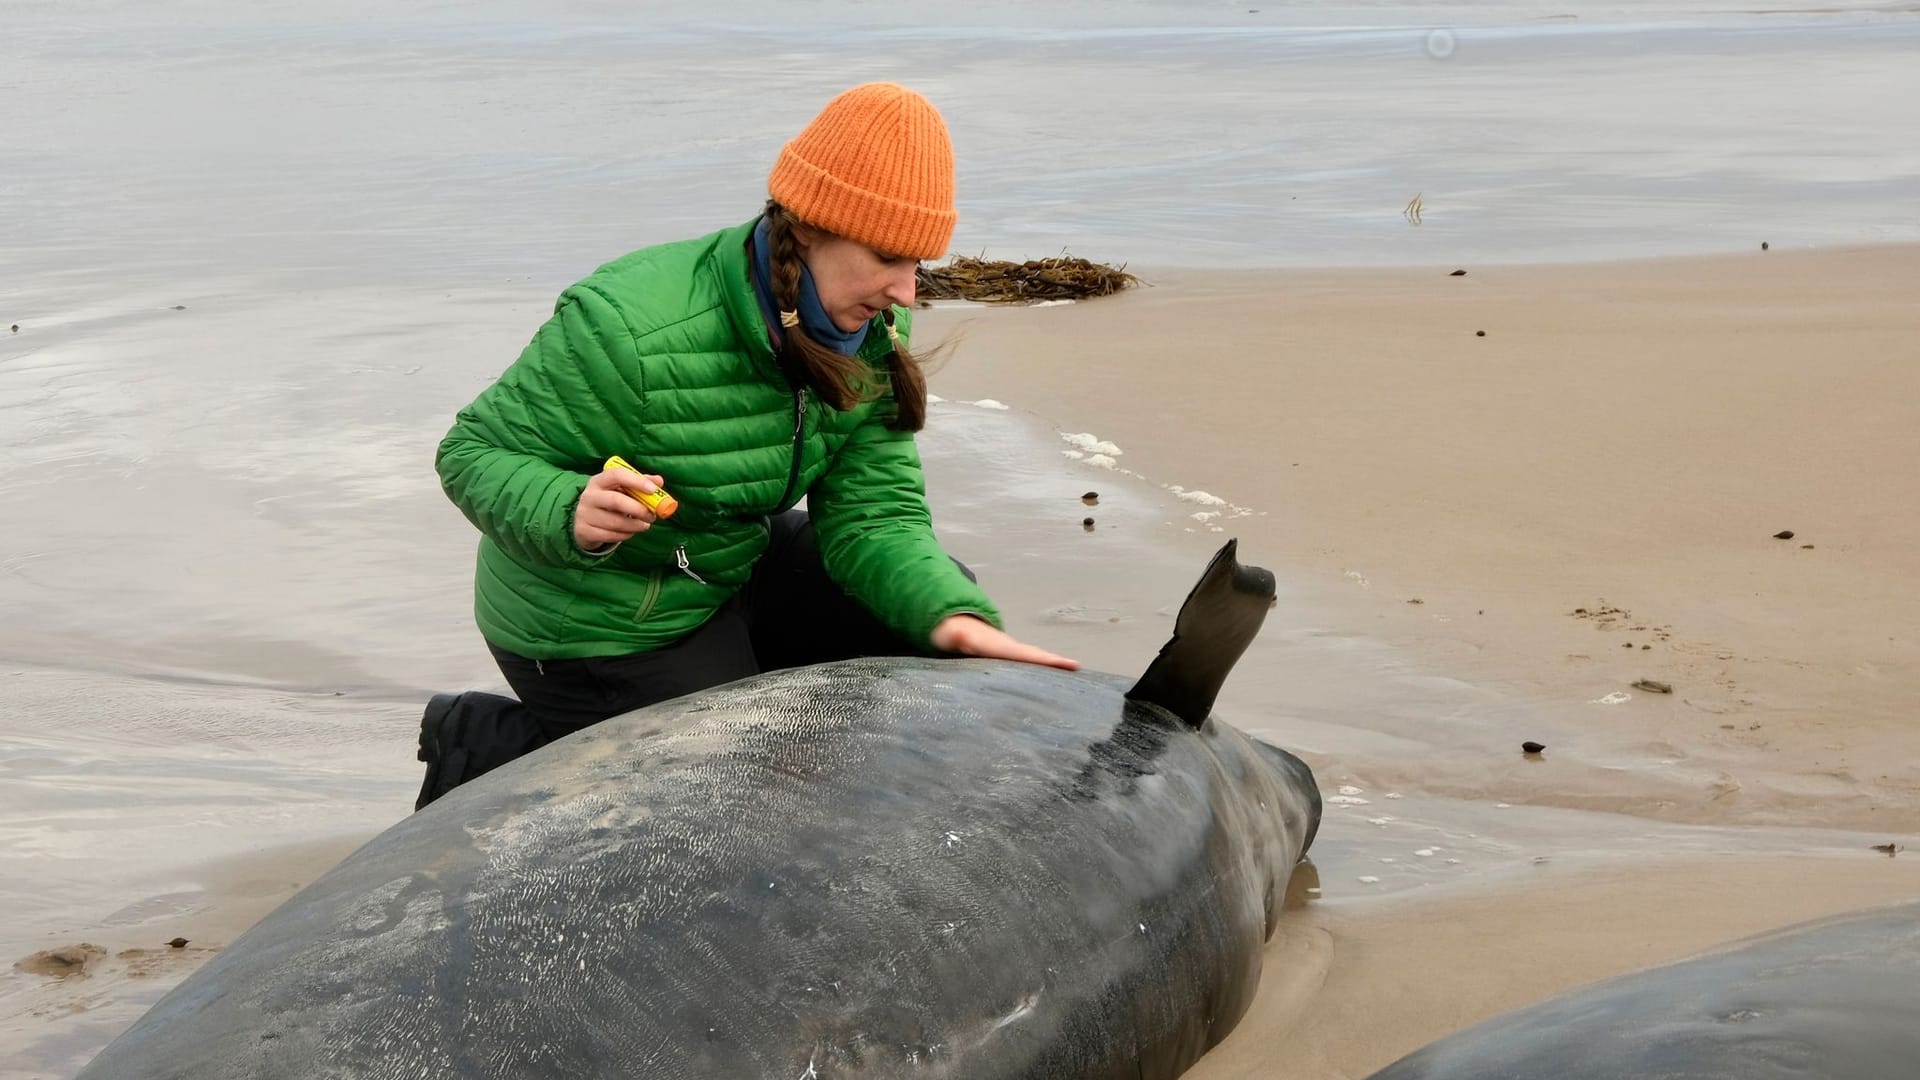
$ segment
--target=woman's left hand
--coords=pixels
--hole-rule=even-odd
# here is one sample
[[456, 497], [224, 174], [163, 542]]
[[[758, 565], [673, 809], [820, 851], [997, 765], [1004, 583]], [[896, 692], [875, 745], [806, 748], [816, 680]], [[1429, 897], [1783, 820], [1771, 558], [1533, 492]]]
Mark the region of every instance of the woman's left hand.
[[962, 614], [947, 617], [935, 626], [930, 640], [935, 648], [945, 652], [975, 657], [1009, 660], [1077, 671], [1079, 662], [1021, 642], [976, 616]]

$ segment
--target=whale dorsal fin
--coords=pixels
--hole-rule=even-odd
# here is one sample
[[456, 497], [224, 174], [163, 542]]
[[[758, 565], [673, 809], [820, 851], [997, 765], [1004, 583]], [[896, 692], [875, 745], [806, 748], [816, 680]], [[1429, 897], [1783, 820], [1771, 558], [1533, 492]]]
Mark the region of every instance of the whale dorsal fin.
[[1172, 637], [1125, 697], [1159, 705], [1196, 727], [1204, 723], [1225, 680], [1258, 631], [1277, 594], [1274, 576], [1264, 568], [1240, 565], [1236, 560], [1237, 540], [1231, 540], [1215, 554], [1178, 613]]

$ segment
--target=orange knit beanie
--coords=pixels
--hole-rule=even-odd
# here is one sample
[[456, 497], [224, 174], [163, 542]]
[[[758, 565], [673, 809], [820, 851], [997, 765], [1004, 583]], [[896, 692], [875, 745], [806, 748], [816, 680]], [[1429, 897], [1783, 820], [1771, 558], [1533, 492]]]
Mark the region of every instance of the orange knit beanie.
[[848, 90], [833, 99], [799, 135], [784, 146], [769, 179], [769, 194], [801, 220], [886, 253], [933, 260], [946, 252], [955, 223], [952, 150], [945, 124], [930, 102], [910, 89], [891, 83], [867, 83]]

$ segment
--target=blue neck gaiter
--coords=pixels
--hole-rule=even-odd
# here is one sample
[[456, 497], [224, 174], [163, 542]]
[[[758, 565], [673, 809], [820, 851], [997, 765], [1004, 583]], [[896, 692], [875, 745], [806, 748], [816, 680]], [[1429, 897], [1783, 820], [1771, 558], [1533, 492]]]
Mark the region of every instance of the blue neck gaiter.
[[[854, 355], [863, 341], [870, 324], [863, 324], [851, 333], [838, 329], [822, 306], [811, 272], [803, 261], [797, 306], [801, 326], [814, 341], [848, 356]], [[753, 283], [767, 326], [777, 335], [782, 334], [771, 281], [770, 224], [763, 215], [753, 233]]]

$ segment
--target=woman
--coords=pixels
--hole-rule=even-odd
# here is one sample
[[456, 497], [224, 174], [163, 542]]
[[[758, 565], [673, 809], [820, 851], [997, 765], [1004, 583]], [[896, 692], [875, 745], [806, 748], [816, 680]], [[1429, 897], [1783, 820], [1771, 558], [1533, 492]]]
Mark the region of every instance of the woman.
[[[630, 253], [567, 290], [519, 360], [459, 415], [436, 457], [444, 491], [481, 532], [476, 585], [476, 621], [520, 703], [488, 694], [437, 695], [424, 716], [420, 757], [429, 764], [420, 804], [516, 755], [615, 714], [768, 670], [854, 656], [938, 653], [1007, 659], [1073, 669], [1077, 663], [1013, 639], [970, 574], [941, 551], [933, 535], [913, 433], [925, 422], [925, 380], [907, 345], [917, 262], [944, 254], [954, 225], [952, 152], [943, 119], [921, 95], [892, 84], [865, 84], [839, 95], [778, 155], [763, 215], [732, 230]], [[663, 520], [630, 493], [667, 489], [680, 506]], [[601, 467], [613, 455], [647, 472]]]

